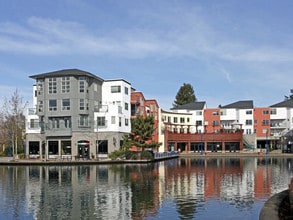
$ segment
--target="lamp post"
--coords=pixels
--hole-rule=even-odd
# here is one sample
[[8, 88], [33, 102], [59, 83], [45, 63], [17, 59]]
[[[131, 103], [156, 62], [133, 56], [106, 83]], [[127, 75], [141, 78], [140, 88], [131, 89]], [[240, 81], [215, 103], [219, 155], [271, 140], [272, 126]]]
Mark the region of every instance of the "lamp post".
[[269, 142], [268, 137], [269, 129], [267, 129], [266, 136], [266, 154], [270, 153], [269, 152]]

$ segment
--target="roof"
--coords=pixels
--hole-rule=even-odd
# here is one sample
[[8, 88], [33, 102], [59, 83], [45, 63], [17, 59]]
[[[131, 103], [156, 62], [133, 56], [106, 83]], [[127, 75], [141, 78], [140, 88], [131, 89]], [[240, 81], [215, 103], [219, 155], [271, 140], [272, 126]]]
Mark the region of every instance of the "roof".
[[227, 108], [242, 109], [251, 109], [255, 108], [253, 106], [253, 101], [251, 100], [243, 100], [245, 101], [240, 101], [229, 104], [225, 106], [220, 106], [220, 108]]
[[269, 107], [282, 107], [293, 108], [293, 100], [292, 99], [288, 99], [288, 100], [283, 101], [279, 103], [275, 104]]
[[171, 110], [181, 110], [179, 109], [186, 110], [200, 110], [204, 109], [204, 107], [206, 103], [205, 101], [201, 102], [194, 102], [182, 105], [179, 105], [175, 107], [171, 108]]
[[93, 74], [82, 70], [76, 69], [62, 69], [64, 70], [60, 70], [51, 72], [43, 73], [35, 75], [30, 76], [30, 78], [36, 79], [40, 79], [44, 78], [53, 77], [72, 76], [85, 76], [94, 78], [101, 81], [105, 81], [104, 80]]

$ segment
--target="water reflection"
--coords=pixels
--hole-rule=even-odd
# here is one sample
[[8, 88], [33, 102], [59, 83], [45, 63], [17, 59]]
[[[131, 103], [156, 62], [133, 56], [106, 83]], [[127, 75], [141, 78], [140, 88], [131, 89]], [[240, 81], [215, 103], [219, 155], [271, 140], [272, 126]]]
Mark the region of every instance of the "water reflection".
[[94, 165], [72, 166], [0, 166], [0, 191], [1, 195], [0, 204], [0, 219], [145, 219], [170, 218], [190, 219], [194, 218], [215, 219], [232, 219], [236, 218], [247, 219], [258, 219], [259, 212], [265, 200], [273, 194], [287, 189], [288, 184], [292, 175], [292, 159], [282, 158], [215, 158], [203, 159], [198, 158], [194, 159], [177, 159], [146, 165], [142, 164], [138, 165], [129, 164], [119, 165]]

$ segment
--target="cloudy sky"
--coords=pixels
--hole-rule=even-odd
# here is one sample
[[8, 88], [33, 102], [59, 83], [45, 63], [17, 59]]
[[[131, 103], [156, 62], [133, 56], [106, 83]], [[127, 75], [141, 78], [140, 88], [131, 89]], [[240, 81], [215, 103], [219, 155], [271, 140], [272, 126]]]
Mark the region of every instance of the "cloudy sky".
[[28, 0], [24, 1], [14, 0], [2, 0], [0, 4], [0, 100], [11, 96], [16, 89], [20, 92], [21, 96], [31, 104], [33, 80], [28, 76], [68, 68], [76, 68], [90, 72], [104, 79], [125, 79], [138, 91], [142, 91], [146, 99], [156, 99], [160, 107], [166, 110], [170, 108], [180, 87], [186, 82], [193, 86], [198, 101], [206, 101], [209, 108], [225, 105], [242, 100], [253, 100], [255, 107], [266, 107], [284, 100], [284, 95], [289, 95], [293, 85], [293, 0], [287, 0], [131, 0]]

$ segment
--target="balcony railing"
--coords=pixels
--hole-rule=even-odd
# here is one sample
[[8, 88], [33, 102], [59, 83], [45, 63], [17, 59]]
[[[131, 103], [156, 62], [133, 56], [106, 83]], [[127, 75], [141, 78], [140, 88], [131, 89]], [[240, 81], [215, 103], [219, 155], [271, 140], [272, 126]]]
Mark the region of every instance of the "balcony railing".
[[37, 108], [28, 108], [28, 115], [36, 115], [37, 114], [36, 109]]

